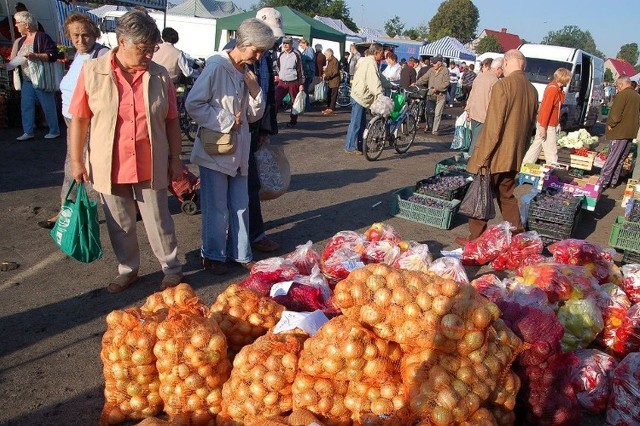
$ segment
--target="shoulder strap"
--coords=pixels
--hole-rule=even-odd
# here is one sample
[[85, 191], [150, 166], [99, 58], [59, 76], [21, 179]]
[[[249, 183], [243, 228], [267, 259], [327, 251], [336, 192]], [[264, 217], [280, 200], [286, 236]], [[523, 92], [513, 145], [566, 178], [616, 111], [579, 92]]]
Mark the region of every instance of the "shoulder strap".
[[91, 56], [91, 59], [94, 59], [98, 57], [99, 53], [104, 47], [103, 45], [99, 43], [95, 43], [94, 45], [94, 49]]

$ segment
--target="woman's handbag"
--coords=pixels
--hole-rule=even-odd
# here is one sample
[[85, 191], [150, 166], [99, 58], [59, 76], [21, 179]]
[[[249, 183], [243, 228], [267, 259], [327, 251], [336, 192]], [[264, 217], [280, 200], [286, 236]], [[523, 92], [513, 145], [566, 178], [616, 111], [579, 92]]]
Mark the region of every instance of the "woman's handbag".
[[31, 81], [35, 89], [42, 90], [46, 92], [54, 92], [59, 90], [60, 84], [64, 74], [64, 65], [60, 62], [44, 62], [36, 60], [34, 61], [30, 60], [26, 63], [29, 69]]
[[469, 217], [482, 220], [489, 220], [495, 217], [494, 195], [491, 185], [491, 176], [488, 167], [482, 166], [478, 171], [465, 196], [460, 205], [460, 213]]
[[64, 201], [57, 220], [50, 234], [54, 241], [65, 254], [81, 262], [88, 263], [102, 257], [102, 251], [97, 210], [97, 203], [89, 200], [84, 183], [78, 184], [75, 202], [69, 199], [69, 195], [76, 184], [74, 179], [70, 186]]
[[221, 133], [201, 126], [198, 131], [198, 136], [206, 153], [211, 156], [218, 155], [224, 155], [233, 154], [236, 149], [237, 135], [235, 130], [232, 130], [228, 133]]

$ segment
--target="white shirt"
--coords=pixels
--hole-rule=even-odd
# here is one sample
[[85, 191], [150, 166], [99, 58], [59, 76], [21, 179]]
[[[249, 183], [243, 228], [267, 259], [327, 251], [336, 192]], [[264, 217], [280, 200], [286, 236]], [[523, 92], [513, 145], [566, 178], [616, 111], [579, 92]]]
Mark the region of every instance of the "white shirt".
[[392, 82], [400, 80], [401, 67], [399, 63], [395, 63], [397, 64], [387, 66], [382, 73], [382, 75]]

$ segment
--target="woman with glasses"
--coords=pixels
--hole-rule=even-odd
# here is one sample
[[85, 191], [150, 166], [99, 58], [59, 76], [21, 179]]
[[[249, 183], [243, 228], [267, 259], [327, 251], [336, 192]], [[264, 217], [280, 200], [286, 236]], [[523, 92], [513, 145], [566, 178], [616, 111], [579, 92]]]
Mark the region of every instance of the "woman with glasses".
[[[110, 238], [118, 263], [118, 274], [106, 287], [111, 294], [121, 292], [138, 280], [140, 256], [136, 231], [136, 205], [139, 210], [153, 251], [160, 263], [164, 274], [161, 288], [174, 286], [182, 281], [182, 268], [177, 256], [177, 243], [174, 224], [168, 209], [168, 178], [175, 180], [182, 176], [181, 139], [176, 102], [175, 89], [166, 69], [151, 61], [162, 37], [154, 21], [145, 11], [133, 10], [119, 18], [116, 30], [118, 46], [107, 54], [84, 63], [68, 110], [72, 116], [70, 142], [72, 175], [77, 182], [91, 181], [95, 190], [101, 194]], [[88, 162], [83, 161], [84, 143], [89, 130]]]
[[18, 68], [21, 82], [21, 110], [23, 134], [16, 139], [22, 141], [33, 139], [34, 135], [36, 100], [41, 104], [49, 130], [44, 139], [54, 139], [59, 137], [60, 133], [54, 93], [35, 88], [32, 82], [33, 77], [30, 72], [33, 68], [29, 66], [29, 62], [39, 63], [48, 62], [56, 62], [58, 53], [55, 42], [45, 33], [38, 30], [38, 23], [34, 16], [28, 11], [19, 11], [14, 15], [15, 25], [21, 36], [14, 44], [10, 58], [23, 57], [27, 62]]

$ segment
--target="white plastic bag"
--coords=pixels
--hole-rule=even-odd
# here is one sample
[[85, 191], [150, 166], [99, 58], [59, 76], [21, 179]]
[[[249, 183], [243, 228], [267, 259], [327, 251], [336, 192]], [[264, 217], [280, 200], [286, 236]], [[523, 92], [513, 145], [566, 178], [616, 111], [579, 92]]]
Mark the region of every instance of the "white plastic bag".
[[465, 150], [469, 148], [471, 140], [471, 128], [470, 121], [467, 121], [467, 112], [463, 110], [463, 113], [456, 119], [454, 137], [450, 149], [461, 149]]
[[322, 81], [316, 85], [314, 89], [314, 100], [317, 102], [321, 102], [326, 101], [327, 97], [327, 86], [325, 81]]
[[294, 115], [300, 115], [304, 113], [306, 105], [306, 93], [303, 91], [299, 91], [294, 100], [291, 113]]
[[389, 97], [383, 95], [379, 95], [374, 101], [370, 108], [372, 114], [379, 115], [386, 117], [393, 111], [394, 105], [393, 100]]
[[290, 165], [281, 146], [264, 145], [255, 152], [255, 157], [261, 186], [259, 196], [262, 201], [274, 199], [284, 194], [288, 189], [290, 182]]

